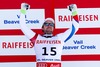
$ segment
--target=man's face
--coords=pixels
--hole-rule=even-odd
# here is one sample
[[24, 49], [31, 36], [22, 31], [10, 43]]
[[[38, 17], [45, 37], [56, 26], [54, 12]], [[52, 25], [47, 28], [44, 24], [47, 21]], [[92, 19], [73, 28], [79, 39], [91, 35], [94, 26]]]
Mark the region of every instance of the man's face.
[[45, 34], [52, 34], [54, 29], [54, 23], [52, 21], [48, 20], [45, 22], [44, 23], [42, 30], [43, 30]]

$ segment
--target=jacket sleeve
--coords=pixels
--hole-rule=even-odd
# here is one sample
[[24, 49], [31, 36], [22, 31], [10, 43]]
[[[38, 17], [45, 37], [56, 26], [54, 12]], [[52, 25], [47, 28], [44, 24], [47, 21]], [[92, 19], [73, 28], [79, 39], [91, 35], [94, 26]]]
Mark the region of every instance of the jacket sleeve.
[[73, 16], [71, 27], [63, 33], [59, 34], [59, 37], [61, 37], [61, 40], [65, 42], [66, 42], [77, 32], [79, 28], [79, 24], [78, 15], [76, 11], [73, 13], [72, 11], [72, 18]]
[[33, 37], [37, 34], [34, 32], [26, 26], [25, 18], [25, 14], [21, 13], [20, 16], [20, 24], [22, 32], [23, 32], [28, 39], [34, 38]]

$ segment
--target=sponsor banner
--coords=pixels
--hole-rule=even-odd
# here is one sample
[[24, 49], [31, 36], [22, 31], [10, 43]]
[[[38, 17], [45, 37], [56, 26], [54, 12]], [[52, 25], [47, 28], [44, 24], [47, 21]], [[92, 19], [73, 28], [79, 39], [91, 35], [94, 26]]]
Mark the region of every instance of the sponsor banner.
[[[100, 29], [100, 11], [99, 13], [100, 9], [100, 8], [78, 8], [78, 13], [79, 17], [78, 15], [79, 19], [79, 22], [80, 26], [79, 24], [80, 28], [95, 28], [99, 27]], [[72, 15], [70, 11], [67, 9], [55, 9], [55, 16], [56, 28], [70, 28], [71, 26], [72, 20], [72, 16], [70, 15]]]
[[36, 62], [36, 67], [62, 67], [61, 63], [51, 62], [53, 63], [49, 62], [51, 63], [47, 62], [47, 63], [42, 62], [38, 62], [37, 64]]
[[66, 62], [62, 62], [63, 66], [62, 64], [62, 67], [68, 67], [66, 66], [71, 67], [100, 67], [100, 61], [70, 61]]
[[35, 54], [34, 51], [34, 44], [33, 43], [28, 40], [30, 39], [28, 39], [24, 36], [0, 36], [0, 55], [31, 55]]
[[3, 67], [36, 67], [36, 63], [34, 62], [19, 62], [13, 63], [15, 62], [11, 63], [0, 63], [0, 66]]
[[99, 50], [100, 51], [99, 47], [100, 49], [100, 44], [99, 46], [100, 42], [99, 41], [100, 35], [77, 35], [73, 36], [69, 41], [67, 41], [63, 47], [63, 54], [68, 55], [80, 55], [93, 54], [100, 54]]
[[[74, 35], [70, 40], [65, 43], [62, 49], [63, 49], [63, 55], [78, 55], [83, 54], [81, 55], [92, 54], [100, 54], [99, 50], [100, 51], [99, 47], [100, 49], [100, 44], [99, 46], [100, 42], [99, 41], [100, 35]], [[34, 47], [33, 43], [32, 43], [24, 36], [0, 36], [0, 40], [1, 38], [0, 43], [0, 51], [1, 55], [33, 55], [34, 54], [35, 55], [34, 51]]]
[[[69, 62], [63, 61], [62, 63], [62, 67], [67, 67], [65, 66], [72, 67], [100, 67], [100, 61], [67, 61]], [[12, 67], [36, 67], [36, 63], [34, 62], [20, 62], [14, 63], [15, 62], [11, 63], [0, 63], [0, 66], [3, 67], [9, 67], [7, 66]]]
[[[100, 27], [99, 24], [100, 26], [100, 11], [99, 13], [100, 8], [79, 8], [78, 11], [80, 24], [80, 28], [87, 28], [96, 27]], [[10, 10], [0, 10], [1, 19], [0, 24], [0, 26], [1, 24], [0, 29], [20, 29], [20, 21], [19, 23], [20, 15], [20, 10], [12, 9], [8, 9]], [[28, 11], [27, 14], [28, 15], [25, 15], [26, 20], [26, 24], [27, 24], [29, 28], [36, 29], [41, 29], [41, 27], [44, 21], [43, 18], [44, 20], [44, 9], [32, 9]], [[55, 9], [55, 16], [56, 28], [70, 28], [71, 22], [72, 24], [72, 19], [71, 12], [67, 9]]]
[[[1, 16], [0, 21], [0, 29], [20, 29], [20, 20], [19, 22], [20, 18], [20, 10], [18, 9], [11, 9], [7, 10], [8, 9], [4, 10], [0, 10], [0, 18]], [[26, 20], [25, 21], [27, 22], [25, 22], [29, 28], [36, 29], [40, 29], [41, 28], [44, 21], [45, 16], [44, 15], [44, 9], [32, 9], [28, 10], [26, 15], [25, 16]]]

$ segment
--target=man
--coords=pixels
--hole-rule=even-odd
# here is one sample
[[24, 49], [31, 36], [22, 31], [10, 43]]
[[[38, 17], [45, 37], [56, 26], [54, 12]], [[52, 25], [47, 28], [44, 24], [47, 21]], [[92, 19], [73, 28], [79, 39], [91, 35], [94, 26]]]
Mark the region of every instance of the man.
[[42, 30], [44, 34], [42, 35], [38, 34], [34, 32], [28, 28], [27, 27], [25, 23], [25, 18], [26, 10], [29, 9], [30, 6], [26, 3], [22, 3], [21, 5], [21, 9], [20, 13], [21, 11], [20, 21], [21, 29], [27, 38], [31, 40], [31, 42], [35, 43], [34, 44], [34, 48], [36, 55], [36, 67], [61, 67], [61, 62], [62, 48], [65, 42], [66, 42], [75, 34], [79, 27], [79, 24], [77, 12], [77, 6], [74, 4], [69, 5], [68, 8], [72, 13], [73, 19], [71, 28], [70, 28], [66, 31], [63, 33], [58, 34], [54, 36], [53, 36], [52, 32], [53, 34], [55, 24], [53, 23], [55, 23], [53, 19], [51, 18], [49, 18], [45, 19], [44, 24], [43, 22]]

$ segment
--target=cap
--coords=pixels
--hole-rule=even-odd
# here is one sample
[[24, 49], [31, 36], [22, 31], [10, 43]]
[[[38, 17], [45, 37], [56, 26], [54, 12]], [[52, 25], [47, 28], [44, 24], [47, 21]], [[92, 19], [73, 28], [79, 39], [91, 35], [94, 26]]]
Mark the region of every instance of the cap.
[[52, 21], [54, 24], [54, 19], [52, 18], [47, 18], [43, 21], [46, 22], [48, 20]]

